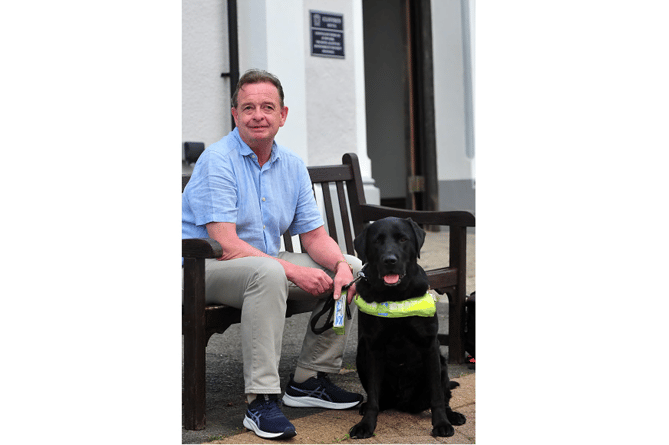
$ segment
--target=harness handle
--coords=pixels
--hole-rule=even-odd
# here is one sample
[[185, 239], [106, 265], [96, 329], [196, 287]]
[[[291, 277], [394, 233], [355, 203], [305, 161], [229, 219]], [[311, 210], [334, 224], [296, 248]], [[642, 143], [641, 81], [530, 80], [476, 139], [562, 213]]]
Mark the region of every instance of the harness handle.
[[[318, 335], [333, 327], [334, 323], [333, 322], [335, 301], [332, 294], [330, 295], [322, 309], [311, 318], [311, 328], [314, 333]], [[355, 283], [367, 277], [360, 271], [357, 278], [342, 287], [342, 290], [347, 290]], [[321, 317], [329, 311], [325, 324], [321, 328], [316, 328], [316, 326]], [[346, 315], [349, 321], [352, 317], [348, 303], [346, 306]]]
[[[312, 317], [311, 322], [311, 327], [312, 331], [317, 335], [321, 334], [327, 330], [333, 327], [334, 298], [331, 296], [326, 302], [322, 309], [316, 314]], [[326, 323], [320, 328], [316, 328], [316, 325], [321, 317], [329, 310], [330, 311], [326, 319]]]

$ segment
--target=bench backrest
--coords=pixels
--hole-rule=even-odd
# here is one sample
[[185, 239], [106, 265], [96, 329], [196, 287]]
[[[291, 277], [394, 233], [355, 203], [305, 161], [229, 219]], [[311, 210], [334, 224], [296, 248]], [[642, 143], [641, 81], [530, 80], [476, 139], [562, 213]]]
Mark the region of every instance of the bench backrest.
[[[359, 208], [359, 204], [365, 204], [361, 175], [357, 155], [349, 153], [345, 155], [343, 164], [335, 165], [308, 167], [314, 193], [317, 203], [322, 207], [326, 228], [330, 236], [339, 244], [343, 251], [351, 255], [355, 255], [353, 243], [355, 235], [362, 230], [362, 222]], [[283, 236], [285, 251], [294, 252], [293, 239], [286, 232]], [[186, 187], [191, 175], [182, 175], [182, 191]]]

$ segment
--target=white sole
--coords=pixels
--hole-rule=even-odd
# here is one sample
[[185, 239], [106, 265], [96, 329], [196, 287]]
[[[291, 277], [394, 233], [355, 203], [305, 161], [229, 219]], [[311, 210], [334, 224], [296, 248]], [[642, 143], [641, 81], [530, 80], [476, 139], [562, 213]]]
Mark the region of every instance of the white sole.
[[341, 410], [348, 409], [358, 405], [360, 402], [358, 401], [346, 403], [339, 403], [331, 402], [316, 398], [306, 396], [302, 397], [293, 397], [287, 394], [284, 394], [283, 399], [283, 404], [290, 407], [314, 407], [330, 409]]
[[245, 416], [243, 422], [243, 426], [252, 431], [259, 437], [267, 439], [288, 438], [295, 436], [296, 432], [292, 432], [287, 434], [286, 432], [276, 433], [271, 433], [263, 431], [259, 429], [258, 425], [249, 418]]

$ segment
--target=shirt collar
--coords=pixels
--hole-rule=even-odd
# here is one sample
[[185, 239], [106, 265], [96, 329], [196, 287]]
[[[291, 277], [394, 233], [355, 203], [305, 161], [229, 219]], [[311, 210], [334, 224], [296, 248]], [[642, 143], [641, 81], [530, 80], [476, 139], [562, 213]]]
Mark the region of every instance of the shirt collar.
[[[245, 157], [255, 156], [255, 154], [251, 148], [243, 141], [239, 135], [238, 129], [236, 126], [233, 131], [234, 137], [238, 140], [240, 149], [240, 154]], [[276, 160], [280, 159], [280, 155], [276, 141], [273, 141], [271, 154], [268, 163], [271, 164]]]

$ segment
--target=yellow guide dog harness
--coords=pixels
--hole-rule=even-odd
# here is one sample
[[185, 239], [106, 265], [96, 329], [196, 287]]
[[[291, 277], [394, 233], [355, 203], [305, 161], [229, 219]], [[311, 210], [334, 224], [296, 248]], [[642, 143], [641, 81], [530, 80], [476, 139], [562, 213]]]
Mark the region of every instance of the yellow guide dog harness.
[[397, 318], [413, 316], [432, 317], [436, 312], [435, 297], [427, 291], [423, 296], [400, 301], [391, 301], [378, 303], [376, 302], [368, 303], [357, 294], [354, 300], [361, 311], [370, 315], [386, 318]]
[[[368, 314], [384, 318], [397, 318], [414, 316], [431, 317], [435, 315], [436, 311], [436, 298], [427, 291], [423, 296], [400, 301], [376, 302], [368, 303], [358, 295], [353, 300], [358, 306], [361, 311]], [[351, 319], [350, 309], [346, 306], [346, 299], [347, 289], [356, 282], [365, 277], [361, 270], [356, 279], [342, 288], [341, 298], [337, 300], [332, 299], [327, 302], [319, 313], [312, 317], [311, 322], [311, 328], [314, 333], [319, 335], [328, 329], [333, 328], [334, 332], [339, 335], [343, 335], [345, 332], [344, 316]], [[322, 327], [317, 328], [316, 325], [321, 316], [325, 314], [329, 309], [330, 313], [328, 319], [332, 317], [334, 321], [328, 322]]]

